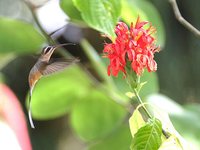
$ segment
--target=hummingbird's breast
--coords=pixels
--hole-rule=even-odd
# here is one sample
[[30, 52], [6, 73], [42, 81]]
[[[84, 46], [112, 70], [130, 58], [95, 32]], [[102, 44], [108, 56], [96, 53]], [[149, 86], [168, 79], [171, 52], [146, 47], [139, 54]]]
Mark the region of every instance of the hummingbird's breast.
[[45, 68], [46, 67], [46, 63], [44, 62], [38, 61], [33, 67], [30, 72], [29, 75], [29, 86], [32, 88], [36, 83], [42, 76], [42, 72]]

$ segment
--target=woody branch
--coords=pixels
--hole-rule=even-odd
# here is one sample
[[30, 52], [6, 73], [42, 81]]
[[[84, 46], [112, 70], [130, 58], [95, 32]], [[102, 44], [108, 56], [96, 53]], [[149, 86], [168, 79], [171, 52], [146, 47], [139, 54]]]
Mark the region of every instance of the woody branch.
[[200, 38], [200, 31], [196, 28], [184, 18], [183, 17], [181, 14], [177, 4], [176, 0], [169, 0], [169, 1], [172, 6], [176, 19], [186, 28], [195, 35]]

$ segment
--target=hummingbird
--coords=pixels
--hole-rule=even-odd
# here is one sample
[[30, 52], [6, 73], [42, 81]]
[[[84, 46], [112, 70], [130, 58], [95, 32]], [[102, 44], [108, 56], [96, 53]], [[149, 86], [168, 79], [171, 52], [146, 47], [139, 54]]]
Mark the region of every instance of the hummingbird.
[[46, 76], [51, 74], [62, 70], [66, 68], [72, 64], [77, 62], [80, 60], [76, 58], [72, 59], [65, 59], [55, 60], [51, 59], [51, 57], [54, 51], [59, 48], [65, 45], [69, 45], [72, 43], [65, 43], [67, 44], [62, 44], [51, 46], [44, 47], [39, 58], [35, 64], [30, 71], [28, 79], [30, 91], [29, 96], [29, 106], [28, 115], [30, 124], [32, 128], [35, 128], [32, 118], [31, 109], [31, 99], [34, 87], [41, 77]]

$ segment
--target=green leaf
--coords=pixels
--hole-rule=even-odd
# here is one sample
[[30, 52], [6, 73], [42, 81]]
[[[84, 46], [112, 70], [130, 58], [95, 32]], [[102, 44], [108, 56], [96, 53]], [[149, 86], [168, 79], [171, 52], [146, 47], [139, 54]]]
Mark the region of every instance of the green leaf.
[[128, 125], [122, 125], [113, 132], [112, 133], [112, 134], [107, 137], [101, 141], [100, 141], [93, 145], [89, 147], [89, 150], [128, 150], [130, 146], [129, 146], [131, 142], [131, 136], [130, 131]]
[[30, 53], [38, 51], [42, 45], [45, 41], [41, 34], [39, 34], [35, 28], [30, 24], [17, 20], [1, 17], [0, 18], [0, 34], [1, 32], [0, 41], [0, 53], [6, 53], [10, 52], [23, 54], [21, 53]]
[[148, 19], [149, 23], [150, 21], [154, 27], [156, 27], [157, 31], [157, 35], [156, 33], [158, 44], [162, 47], [164, 47], [166, 35], [165, 34], [165, 30], [164, 25], [161, 18], [159, 13], [155, 6], [149, 1], [147, 0], [136, 0], [132, 1], [137, 8], [143, 11]]
[[89, 91], [87, 96], [83, 97], [75, 106], [71, 114], [71, 123], [73, 128], [80, 138], [87, 141], [100, 138], [108, 134], [112, 131], [117, 127], [118, 127], [124, 118], [126, 114], [126, 112], [124, 108], [115, 102], [102, 92], [94, 88]]
[[139, 17], [143, 20], [147, 20], [147, 17], [145, 13], [138, 7], [136, 7], [136, 5], [132, 2], [134, 1], [126, 0], [122, 0], [122, 7], [121, 16], [124, 21], [128, 24], [129, 24], [130, 26], [131, 22], [136, 22], [138, 16], [141, 16]]
[[87, 24], [91, 27], [112, 37], [116, 36], [115, 35], [114, 32], [114, 28], [117, 22], [118, 17], [119, 17], [121, 9], [121, 5], [120, 1], [116, 0], [73, 0], [73, 1], [75, 5], [81, 13], [82, 17]]
[[149, 121], [145, 126], [141, 127], [135, 135], [131, 146], [131, 150], [156, 150], [160, 147], [161, 143], [162, 126], [160, 121], [157, 119], [153, 119]]
[[74, 5], [73, 1], [71, 0], [61, 0], [60, 3], [60, 5], [63, 10], [67, 15], [67, 17], [68, 15], [73, 22], [74, 20], [77, 21], [82, 21], [82, 18], [80, 13]]
[[140, 108], [138, 106], [137, 109], [134, 111], [132, 116], [130, 117], [129, 122], [131, 133], [133, 138], [135, 134], [138, 130], [139, 129], [146, 124], [145, 123], [145, 122], [141, 114], [138, 109]]
[[171, 136], [163, 142], [161, 146], [158, 150], [183, 150], [183, 149], [177, 137], [173, 136]]
[[42, 120], [54, 118], [58, 117], [65, 114], [66, 113], [71, 109], [75, 102], [83, 97], [88, 92], [88, 88], [90, 85], [90, 80], [86, 74], [77, 66], [76, 67], [75, 65], [70, 67], [64, 71], [47, 77], [43, 77], [37, 84], [33, 92], [32, 99], [32, 112], [33, 118]]

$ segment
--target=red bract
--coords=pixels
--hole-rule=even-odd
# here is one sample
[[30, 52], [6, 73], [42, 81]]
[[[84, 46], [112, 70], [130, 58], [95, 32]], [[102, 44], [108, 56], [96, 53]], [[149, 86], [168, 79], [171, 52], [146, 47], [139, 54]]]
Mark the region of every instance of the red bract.
[[103, 51], [105, 56], [110, 59], [110, 63], [108, 67], [108, 75], [112, 75], [111, 74], [116, 77], [121, 70], [126, 76], [126, 67], [127, 65], [131, 65], [131, 67], [135, 72], [138, 76], [141, 76], [146, 67], [149, 72], [156, 71], [157, 69], [157, 65], [154, 59], [154, 52], [158, 52], [159, 48], [155, 45], [155, 41], [154, 36], [150, 35], [156, 31], [151, 25], [147, 30], [143, 27], [149, 22], [140, 21], [139, 16], [136, 23], [134, 27], [132, 22], [129, 30], [128, 26], [125, 23], [119, 22], [115, 29], [116, 37], [115, 41], [112, 43], [107, 43], [104, 45], [104, 49]]

